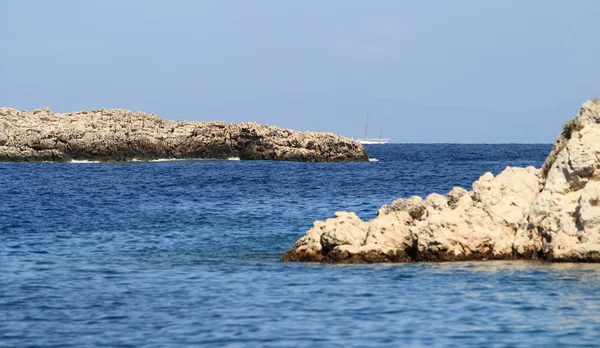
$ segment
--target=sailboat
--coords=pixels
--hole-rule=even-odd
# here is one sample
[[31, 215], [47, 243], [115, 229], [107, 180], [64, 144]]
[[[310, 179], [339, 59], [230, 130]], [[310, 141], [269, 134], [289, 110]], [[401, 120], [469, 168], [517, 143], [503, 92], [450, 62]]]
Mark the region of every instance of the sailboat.
[[357, 141], [362, 144], [385, 144], [389, 142], [390, 142], [391, 138], [383, 138], [382, 136], [383, 122], [383, 116], [382, 114], [381, 121], [380, 130], [380, 134], [379, 138], [368, 138], [368, 123], [369, 119], [370, 103], [368, 105], [366, 117], [365, 134], [365, 135], [364, 139], [358, 139]]

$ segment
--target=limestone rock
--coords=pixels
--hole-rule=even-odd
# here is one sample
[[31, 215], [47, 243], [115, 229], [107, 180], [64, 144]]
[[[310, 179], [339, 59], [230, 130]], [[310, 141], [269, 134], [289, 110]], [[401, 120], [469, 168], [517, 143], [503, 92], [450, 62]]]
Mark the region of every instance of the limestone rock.
[[600, 105], [588, 101], [583, 105], [580, 114], [572, 121], [579, 126], [571, 132], [570, 137], [561, 136], [557, 143], [561, 142], [560, 151], [552, 152], [546, 162], [551, 164], [548, 168], [544, 187], [531, 206], [527, 221], [518, 231], [518, 237], [522, 242], [530, 238], [531, 243], [521, 248], [520, 252], [526, 254], [534, 252], [547, 260], [562, 261], [600, 261], [600, 230], [598, 230], [596, 220], [600, 218], [599, 211], [596, 207], [600, 178]]
[[[352, 213], [336, 213], [336, 218], [318, 223], [283, 257], [284, 261], [363, 262], [450, 261], [504, 259], [543, 259], [551, 261], [573, 261], [600, 262], [600, 103], [587, 101], [582, 107], [577, 117], [566, 125], [541, 169], [508, 167], [496, 177], [491, 173], [486, 173], [473, 183], [471, 191], [455, 187], [447, 195], [431, 194], [424, 199], [417, 197], [397, 200], [380, 208], [375, 219], [364, 222]], [[296, 257], [300, 251], [304, 258]]]
[[352, 213], [336, 213], [336, 217], [323, 222], [316, 222], [313, 228], [283, 258], [287, 261], [296, 261], [298, 252], [302, 252], [305, 257], [312, 261], [351, 262], [446, 261], [496, 259], [511, 259], [513, 252], [512, 245], [516, 230], [524, 219], [529, 206], [539, 192], [540, 182], [539, 171], [534, 168], [508, 168], [496, 177], [488, 173], [473, 184], [474, 190], [470, 192], [460, 188], [453, 188], [447, 197], [439, 194], [430, 194], [424, 201], [419, 197], [398, 200], [381, 208], [377, 217], [365, 223]]
[[153, 114], [117, 109], [104, 109], [63, 114], [54, 114], [49, 108], [37, 109], [32, 112], [0, 107], [0, 161], [68, 161], [72, 159], [105, 161], [148, 160], [163, 158], [206, 158], [223, 159], [235, 157], [245, 160], [327, 161], [334, 162], [357, 161], [368, 161], [367, 155], [362, 145], [349, 139], [329, 133], [301, 132], [253, 123], [227, 124], [218, 121], [206, 122], [168, 121]]
[[448, 194], [448, 205], [452, 208], [456, 208], [462, 197], [468, 194], [469, 194], [469, 192], [463, 188], [459, 187], [454, 187]]

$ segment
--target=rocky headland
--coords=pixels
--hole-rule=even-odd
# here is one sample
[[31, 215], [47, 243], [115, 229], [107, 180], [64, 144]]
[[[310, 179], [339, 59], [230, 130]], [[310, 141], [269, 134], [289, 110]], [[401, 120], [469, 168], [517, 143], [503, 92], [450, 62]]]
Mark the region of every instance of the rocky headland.
[[497, 176], [487, 172], [473, 183], [471, 191], [458, 187], [453, 188], [446, 196], [434, 193], [423, 199], [417, 196], [406, 199], [399, 199], [378, 209], [376, 218], [363, 222], [355, 213], [337, 212], [333, 218], [315, 222], [310, 230], [283, 257], [284, 261], [344, 263], [492, 260], [540, 260], [570, 262], [600, 262], [600, 102], [588, 101], [582, 105], [580, 113], [571, 121], [567, 123], [542, 167], [507, 168]]
[[106, 109], [57, 114], [46, 108], [31, 112], [9, 108], [0, 108], [0, 161], [62, 161], [81, 160], [113, 162], [118, 161], [139, 160], [200, 158], [223, 159], [237, 157], [243, 160], [273, 160], [319, 162], [334, 162], [367, 161], [368, 157], [362, 145], [347, 138], [328, 133], [302, 132], [254, 123], [228, 124], [219, 121], [209, 122], [169, 121], [152, 114], [116, 109]]

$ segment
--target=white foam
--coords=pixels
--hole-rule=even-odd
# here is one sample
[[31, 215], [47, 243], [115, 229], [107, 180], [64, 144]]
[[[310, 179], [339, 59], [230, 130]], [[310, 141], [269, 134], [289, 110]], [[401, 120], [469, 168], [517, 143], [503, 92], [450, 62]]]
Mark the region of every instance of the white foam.
[[[161, 159], [150, 160], [147, 162], [166, 162], [187, 161], [219, 161], [223, 159], [207, 158], [173, 158], [167, 159], [169, 158], [165, 158]], [[239, 158], [231, 157], [233, 158], [228, 158], [228, 160], [239, 160]]]
[[178, 159], [174, 158], [168, 159], [165, 158], [161, 159], [150, 160], [147, 162], [165, 162], [176, 161], [189, 160], [187, 159]]
[[[221, 159], [203, 158], [165, 158], [150, 160], [142, 160], [134, 158], [126, 162], [164, 162], [187, 161], [218, 161]], [[79, 160], [72, 160], [68, 163], [88, 164], [93, 163], [101, 163], [101, 161]], [[231, 157], [226, 160], [233, 161], [238, 161], [241, 159], [238, 157]]]
[[72, 160], [68, 163], [86, 164], [95, 163], [100, 163], [100, 161], [96, 161], [82, 160]]
[[375, 158], [369, 158], [369, 161], [372, 162], [378, 162], [379, 160]]

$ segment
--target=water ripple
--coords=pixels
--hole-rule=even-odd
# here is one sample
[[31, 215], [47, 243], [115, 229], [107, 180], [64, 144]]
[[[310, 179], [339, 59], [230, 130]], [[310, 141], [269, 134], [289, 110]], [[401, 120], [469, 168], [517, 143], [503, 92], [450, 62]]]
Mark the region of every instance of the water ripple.
[[1, 346], [88, 347], [240, 346], [283, 347], [345, 346], [352, 347], [442, 346], [469, 347], [508, 346], [596, 346], [600, 334], [600, 266], [522, 262], [374, 265], [280, 264], [280, 256], [311, 226], [314, 219], [325, 219], [338, 210], [357, 211], [362, 218], [372, 218], [380, 205], [399, 197], [449, 191], [455, 184], [467, 187], [485, 171], [499, 172], [506, 166], [541, 165], [550, 145], [438, 145], [392, 145], [368, 147], [369, 156], [379, 161], [367, 163], [293, 163], [226, 161], [207, 161], [73, 165], [0, 163], [0, 290], [0, 342]]

